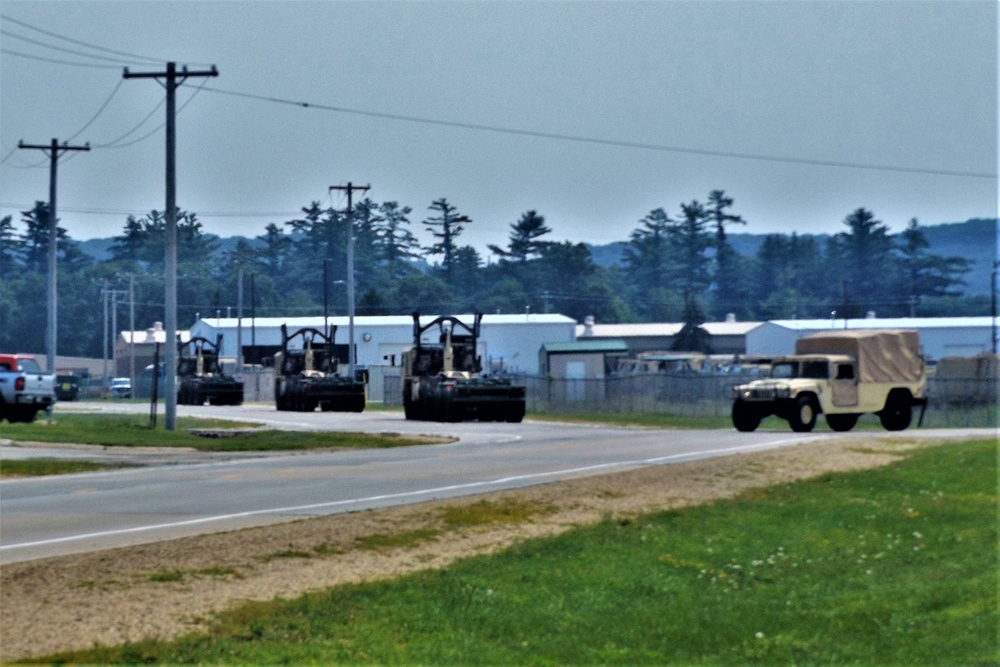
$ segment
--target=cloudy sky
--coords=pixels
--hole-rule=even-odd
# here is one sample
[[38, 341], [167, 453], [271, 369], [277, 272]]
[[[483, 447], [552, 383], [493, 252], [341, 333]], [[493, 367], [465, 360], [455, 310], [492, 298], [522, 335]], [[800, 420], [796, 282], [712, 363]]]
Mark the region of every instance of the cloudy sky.
[[997, 2], [783, 2], [334, 2], [259, 1], [185, 2], [138, 1], [92, 2], [4, 0], [0, 15], [0, 216], [13, 215], [48, 197], [49, 167], [44, 151], [18, 149], [18, 144], [90, 143], [92, 151], [66, 154], [59, 163], [57, 203], [62, 226], [77, 240], [121, 234], [126, 217], [164, 208], [164, 88], [153, 79], [123, 79], [122, 72], [163, 72], [169, 60], [199, 72], [216, 65], [218, 78], [190, 77], [178, 91], [177, 200], [182, 209], [197, 212], [206, 230], [223, 236], [262, 234], [267, 223], [287, 221], [312, 202], [343, 208], [346, 199], [328, 187], [344, 183], [369, 184], [375, 202], [394, 200], [413, 208], [413, 228], [420, 233], [431, 202], [443, 196], [473, 220], [459, 242], [506, 245], [510, 224], [531, 208], [544, 216], [554, 239], [603, 243], [625, 239], [652, 208], [678, 212], [679, 205], [723, 188], [748, 223], [743, 232], [838, 232], [850, 211], [864, 206], [897, 232], [913, 217], [926, 225], [997, 215]]

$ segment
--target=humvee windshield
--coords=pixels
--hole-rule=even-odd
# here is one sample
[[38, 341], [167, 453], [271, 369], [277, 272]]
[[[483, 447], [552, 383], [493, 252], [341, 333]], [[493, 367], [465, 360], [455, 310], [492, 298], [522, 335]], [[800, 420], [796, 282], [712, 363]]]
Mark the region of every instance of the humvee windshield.
[[816, 379], [826, 379], [829, 375], [829, 369], [827, 361], [783, 361], [777, 362], [773, 365], [770, 377], [781, 379], [803, 378]]

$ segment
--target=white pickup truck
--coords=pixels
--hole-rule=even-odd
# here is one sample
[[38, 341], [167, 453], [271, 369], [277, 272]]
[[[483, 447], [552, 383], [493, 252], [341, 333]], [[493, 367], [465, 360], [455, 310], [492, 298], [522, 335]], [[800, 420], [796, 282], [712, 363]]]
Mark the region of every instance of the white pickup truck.
[[10, 422], [32, 422], [39, 411], [47, 409], [55, 403], [55, 375], [44, 373], [34, 357], [28, 355], [0, 353], [0, 421], [6, 419]]

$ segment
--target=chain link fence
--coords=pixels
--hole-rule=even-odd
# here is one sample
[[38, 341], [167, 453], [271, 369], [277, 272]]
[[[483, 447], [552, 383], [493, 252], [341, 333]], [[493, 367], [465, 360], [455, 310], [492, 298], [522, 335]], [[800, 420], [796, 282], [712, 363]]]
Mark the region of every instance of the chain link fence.
[[[631, 413], [664, 413], [681, 416], [724, 417], [730, 414], [732, 404], [731, 387], [757, 378], [732, 375], [676, 375], [650, 374], [596, 379], [564, 379], [519, 375], [510, 376], [512, 381], [527, 386], [527, 411], [544, 414]], [[1000, 422], [998, 383], [993, 380], [977, 378], [946, 380], [930, 377], [927, 386], [928, 405], [923, 418], [923, 427], [996, 427]], [[401, 379], [397, 373], [384, 373], [381, 378], [382, 398], [386, 405], [401, 405]], [[370, 398], [379, 400], [374, 391]]]

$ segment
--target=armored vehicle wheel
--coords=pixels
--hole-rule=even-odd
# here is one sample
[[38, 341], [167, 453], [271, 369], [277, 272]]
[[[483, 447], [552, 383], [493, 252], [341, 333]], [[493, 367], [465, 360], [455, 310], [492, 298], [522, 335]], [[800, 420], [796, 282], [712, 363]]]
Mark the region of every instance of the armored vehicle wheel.
[[525, 415], [525, 405], [517, 405], [508, 409], [506, 416], [506, 421], [509, 423], [518, 423], [522, 422]]
[[412, 402], [409, 397], [404, 395], [403, 405], [404, 409], [404, 415], [406, 420], [417, 420], [418, 418], [417, 410]]
[[903, 397], [890, 394], [885, 407], [879, 414], [880, 420], [883, 427], [888, 431], [899, 431], [904, 430], [909, 427], [912, 419], [912, 407], [910, 401]]
[[758, 411], [744, 401], [740, 400], [735, 400], [732, 409], [732, 421], [735, 428], [741, 432], [752, 432], [757, 429], [761, 421], [761, 417]]
[[277, 388], [275, 391], [275, 397], [276, 409], [279, 411], [287, 411], [291, 410], [290, 403], [286, 395], [282, 394]]
[[847, 432], [854, 428], [859, 418], [859, 414], [828, 414], [825, 419], [832, 430], [840, 432]]
[[803, 394], [796, 398], [793, 410], [788, 419], [793, 431], [798, 432], [808, 432], [812, 430], [816, 423], [818, 410], [815, 398], [811, 395], [807, 394]]

